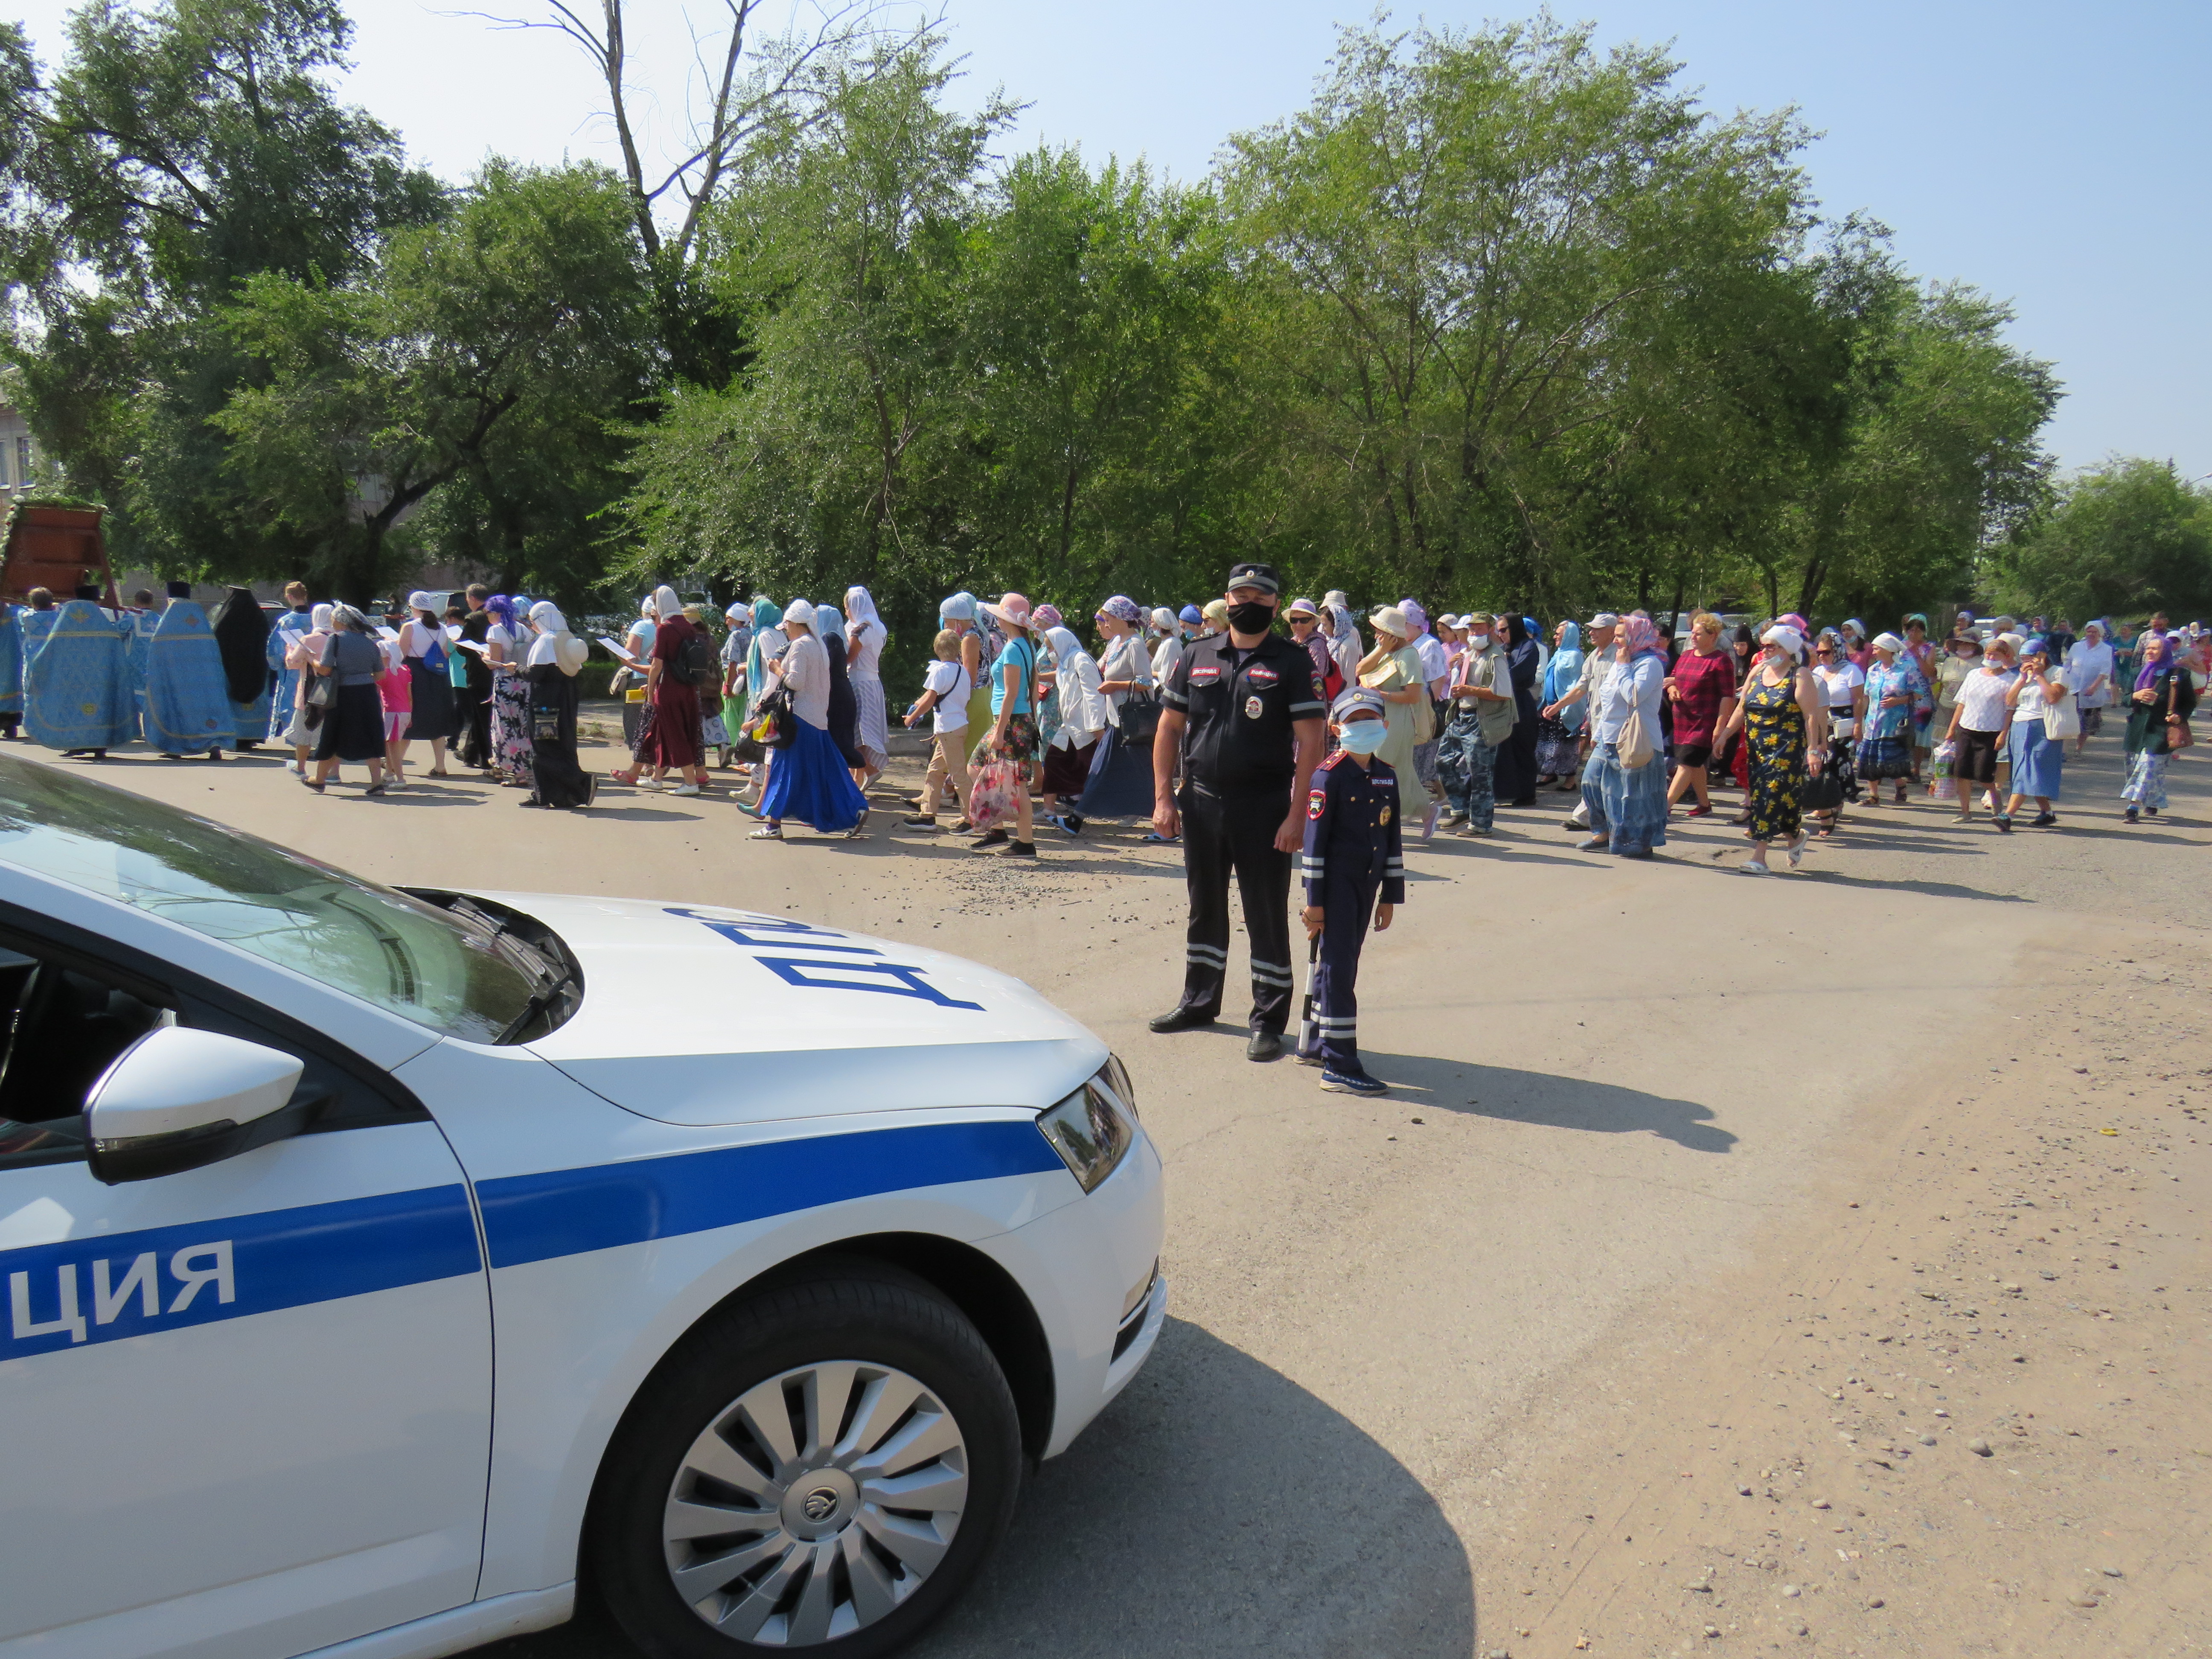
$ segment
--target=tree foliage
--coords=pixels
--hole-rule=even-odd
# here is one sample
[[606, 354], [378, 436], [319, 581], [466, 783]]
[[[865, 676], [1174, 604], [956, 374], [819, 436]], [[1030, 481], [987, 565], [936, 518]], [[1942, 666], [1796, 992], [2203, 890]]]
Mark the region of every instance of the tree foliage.
[[692, 142], [656, 174], [632, 125], [623, 1], [532, 0], [592, 56], [611, 97], [615, 167], [491, 168], [450, 190], [410, 167], [391, 132], [330, 92], [348, 32], [333, 0], [94, 0], [72, 20], [63, 70], [46, 82], [21, 32], [0, 27], [0, 264], [19, 316], [11, 352], [38, 435], [76, 486], [108, 497], [125, 559], [228, 576], [314, 572], [360, 597], [415, 560], [464, 561], [565, 595], [655, 573], [817, 595], [866, 581], [911, 649], [946, 590], [1013, 586], [1067, 607], [1211, 592], [1236, 558], [1271, 557], [1302, 587], [1561, 611], [1601, 603], [1884, 614], [1968, 595], [1982, 571], [2032, 572], [2087, 485], [2053, 514], [2040, 434], [2060, 392], [2051, 369], [2007, 341], [2008, 310], [1972, 289], [1916, 281], [1871, 222], [1825, 222], [1798, 165], [1805, 135], [1791, 112], [1718, 118], [1701, 108], [1664, 50], [1594, 47], [1589, 30], [1554, 23], [1346, 32], [1306, 110], [1231, 141], [1211, 178], [1185, 185], [1063, 149], [993, 155], [1015, 107], [1000, 95], [963, 114], [949, 95], [959, 64], [933, 22], [897, 23], [877, 0], [831, 3], [807, 34], [763, 35], [759, 0], [726, 0]]
[[2170, 461], [2116, 459], [2083, 472], [2063, 485], [2053, 505], [1992, 556], [1990, 586], [1994, 600], [2021, 613], [2139, 621], [2162, 608], [2177, 618], [2212, 616], [2212, 489], [2182, 479]]
[[23, 313], [11, 351], [42, 446], [77, 487], [110, 501], [110, 538], [122, 559], [192, 573], [254, 574], [290, 559], [294, 547], [248, 514], [226, 489], [225, 442], [210, 420], [249, 374], [224, 329], [222, 313], [241, 286], [265, 274], [343, 283], [373, 260], [386, 234], [436, 216], [443, 194], [433, 179], [405, 165], [396, 137], [382, 125], [332, 96], [326, 76], [343, 64], [350, 27], [331, 0], [167, 0], [143, 15], [109, 0], [95, 0], [69, 20], [69, 62], [50, 86], [15, 76], [14, 105], [27, 150], [10, 218], [18, 247], [13, 295]]
[[525, 577], [573, 589], [590, 580], [606, 550], [590, 520], [622, 459], [609, 422], [636, 410], [648, 391], [649, 333], [623, 193], [611, 173], [587, 166], [540, 172], [493, 163], [446, 220], [392, 237], [375, 270], [357, 284], [337, 285], [266, 271], [253, 277], [224, 319], [231, 337], [258, 373], [211, 420], [232, 444], [225, 468], [252, 512], [291, 532], [310, 552], [310, 568], [343, 596], [366, 599], [387, 574], [386, 547], [395, 525], [443, 485], [457, 484], [445, 521], [513, 584]]

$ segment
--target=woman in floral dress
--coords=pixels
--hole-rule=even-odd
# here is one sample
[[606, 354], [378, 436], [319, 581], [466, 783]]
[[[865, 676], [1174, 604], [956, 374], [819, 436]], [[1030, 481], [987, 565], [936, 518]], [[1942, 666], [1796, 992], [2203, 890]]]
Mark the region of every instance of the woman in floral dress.
[[506, 786], [531, 789], [535, 784], [535, 753], [530, 726], [530, 687], [525, 664], [528, 646], [528, 628], [519, 617], [514, 597], [495, 594], [486, 600], [485, 608], [492, 621], [486, 633], [486, 659], [493, 668], [491, 733], [492, 763]]
[[1793, 868], [1801, 862], [1804, 843], [1802, 796], [1808, 774], [1818, 775], [1825, 763], [1827, 743], [1826, 701], [1810, 671], [1799, 663], [1804, 637], [1792, 627], [1778, 623], [1762, 636], [1767, 651], [1750, 676], [1744, 692], [1716, 735], [1717, 746], [1739, 728], [1744, 730], [1749, 757], [1749, 837], [1753, 844], [1752, 854], [1741, 867], [1748, 873], [1770, 875], [1766, 852], [1771, 842], [1784, 842]]
[[1871, 641], [1875, 663], [1867, 672], [1864, 703], [1865, 719], [1855, 757], [1856, 775], [1871, 785], [1867, 804], [1879, 805], [1883, 780], [1893, 780], [1895, 803], [1905, 804], [1908, 781], [1913, 774], [1917, 721], [1933, 712], [1933, 692], [1902, 638], [1887, 631]]

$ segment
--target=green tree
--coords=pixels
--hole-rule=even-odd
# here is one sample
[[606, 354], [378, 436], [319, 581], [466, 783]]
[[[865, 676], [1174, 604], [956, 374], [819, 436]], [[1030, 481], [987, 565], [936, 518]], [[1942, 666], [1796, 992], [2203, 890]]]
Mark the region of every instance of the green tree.
[[1794, 608], [1802, 613], [1894, 617], [1906, 609], [1968, 597], [1982, 552], [2037, 509], [2046, 495], [2051, 460], [2036, 441], [2060, 394], [2050, 365], [2021, 353], [2002, 337], [2013, 316], [2008, 307], [1961, 284], [1921, 288], [1885, 258], [1869, 272], [1865, 304], [1852, 307], [1849, 423], [1839, 447], [1808, 456], [1798, 491], [1777, 526], [1771, 550], [1794, 577]]
[[[212, 422], [231, 444], [225, 466], [249, 509], [285, 528], [312, 550], [311, 570], [343, 598], [367, 599], [391, 574], [393, 532], [411, 511], [449, 484], [466, 493], [444, 521], [448, 535], [466, 526], [477, 548], [506, 574], [579, 586], [606, 550], [593, 520], [623, 458], [609, 424], [635, 415], [651, 391], [649, 303], [619, 180], [597, 166], [536, 171], [492, 163], [446, 222], [393, 235], [378, 268], [344, 287], [270, 272], [252, 277], [224, 325], [258, 370], [256, 382], [238, 388]], [[547, 470], [566, 457], [578, 467], [561, 493], [550, 489]]]
[[[1291, 120], [1234, 139], [1224, 183], [1237, 230], [1264, 292], [1249, 320], [1263, 424], [1287, 446], [1277, 477], [1304, 497], [1305, 521], [1291, 533], [1314, 544], [1324, 574], [1436, 593], [1474, 585], [1554, 604], [1586, 587], [1607, 554], [1576, 534], [1612, 522], [1632, 537], [1652, 533], [1632, 514], [1590, 512], [1590, 483], [1632, 455], [1647, 472], [1666, 457], [1633, 389], [1675, 381], [1669, 404], [1705, 397], [1686, 387], [1700, 334], [1684, 318], [1709, 295], [1743, 285], [1787, 258], [1803, 225], [1802, 187], [1790, 160], [1803, 135], [1788, 115], [1711, 120], [1672, 84], [1677, 67], [1660, 51], [1626, 46], [1601, 57], [1584, 30], [1545, 21], [1476, 33], [1347, 31], [1315, 106]], [[1753, 363], [1723, 352], [1704, 367], [1742, 374]]]
[[713, 276], [754, 343], [749, 366], [726, 388], [678, 387], [662, 421], [641, 436], [640, 487], [632, 501], [648, 530], [642, 562], [657, 569], [718, 569], [740, 580], [823, 590], [884, 575], [917, 596], [957, 564], [963, 532], [946, 482], [960, 460], [965, 407], [960, 387], [960, 289], [988, 138], [1012, 113], [995, 100], [971, 120], [945, 109], [940, 94], [952, 70], [936, 37], [852, 67], [819, 121], [785, 123], [762, 135], [738, 162], [738, 179], [713, 225]]
[[2021, 612], [2139, 620], [2162, 608], [2176, 617], [2200, 617], [2212, 612], [2212, 489], [2182, 479], [2171, 461], [2117, 458], [2072, 477], [2058, 489], [2054, 504], [1991, 556], [1988, 587], [1998, 605]]
[[1225, 242], [1209, 194], [1156, 185], [1142, 167], [1090, 172], [1075, 151], [1038, 151], [1019, 157], [1001, 176], [974, 235], [963, 281], [962, 380], [968, 400], [975, 516], [1001, 582], [1088, 605], [1117, 585], [1146, 592], [1182, 577], [1194, 556], [1215, 562], [1206, 532], [1218, 423], [1206, 416], [1206, 376], [1231, 287]]
[[407, 167], [392, 131], [333, 97], [326, 77], [343, 66], [350, 26], [332, 0], [166, 0], [145, 13], [97, 0], [70, 18], [68, 60], [51, 88], [24, 80], [19, 58], [9, 58], [16, 125], [31, 143], [18, 222], [39, 226], [15, 277], [28, 317], [12, 343], [34, 430], [77, 489], [103, 495], [114, 509], [109, 532], [119, 556], [164, 568], [234, 574], [284, 566], [292, 550], [225, 494], [224, 440], [209, 421], [249, 371], [222, 326], [221, 313], [241, 285], [264, 273], [341, 283], [359, 270], [392, 228], [424, 222], [441, 210], [441, 191], [428, 175]]

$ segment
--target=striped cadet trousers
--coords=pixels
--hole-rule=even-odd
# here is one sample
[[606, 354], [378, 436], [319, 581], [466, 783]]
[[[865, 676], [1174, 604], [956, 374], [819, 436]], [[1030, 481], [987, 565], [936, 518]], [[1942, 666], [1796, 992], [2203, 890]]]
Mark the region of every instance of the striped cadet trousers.
[[1227, 888], [1234, 872], [1250, 946], [1253, 997], [1249, 1029], [1281, 1035], [1289, 1023], [1293, 988], [1288, 903], [1295, 855], [1278, 850], [1273, 842], [1289, 811], [1289, 784], [1224, 798], [1187, 780], [1179, 799], [1189, 908], [1186, 953], [1186, 979], [1181, 1007], [1207, 1018], [1219, 1016], [1224, 994], [1231, 927]]

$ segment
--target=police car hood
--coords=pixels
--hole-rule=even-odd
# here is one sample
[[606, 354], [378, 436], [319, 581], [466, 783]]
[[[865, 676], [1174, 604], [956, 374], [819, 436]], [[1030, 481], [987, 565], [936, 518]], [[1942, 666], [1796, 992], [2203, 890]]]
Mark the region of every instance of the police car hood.
[[695, 1126], [956, 1105], [1049, 1106], [1103, 1065], [1109, 1053], [1102, 1041], [1019, 981], [954, 956], [772, 915], [720, 908], [582, 896], [491, 893], [483, 896], [534, 916], [557, 933], [580, 964], [585, 994], [580, 1007], [558, 1029], [526, 1046], [598, 1095], [643, 1116]]

